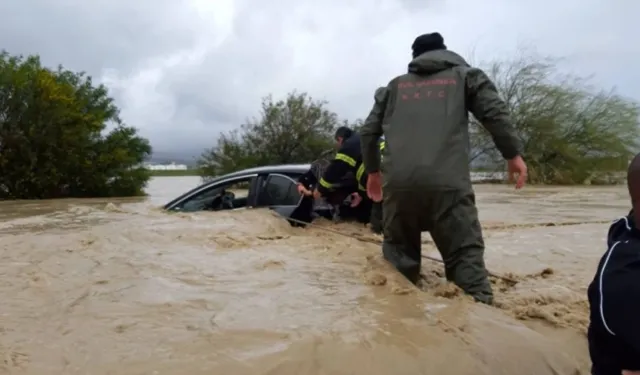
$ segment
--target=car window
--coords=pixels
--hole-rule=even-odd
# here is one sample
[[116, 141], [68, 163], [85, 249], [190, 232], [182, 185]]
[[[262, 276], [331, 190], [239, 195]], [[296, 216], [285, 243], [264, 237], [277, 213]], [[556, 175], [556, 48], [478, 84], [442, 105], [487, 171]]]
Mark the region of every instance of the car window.
[[285, 175], [296, 181], [305, 173], [291, 172], [293, 173], [287, 173], [283, 175]]
[[263, 186], [260, 196], [260, 206], [284, 206], [291, 205], [295, 206], [299, 203], [301, 196], [297, 190], [297, 182], [288, 176], [277, 174], [273, 174], [268, 176]]
[[174, 210], [186, 212], [202, 211], [205, 210], [216, 211], [230, 209], [242, 208], [247, 206], [248, 194], [250, 184], [252, 177], [238, 179], [213, 185], [207, 189], [200, 192], [184, 201], [174, 208]]

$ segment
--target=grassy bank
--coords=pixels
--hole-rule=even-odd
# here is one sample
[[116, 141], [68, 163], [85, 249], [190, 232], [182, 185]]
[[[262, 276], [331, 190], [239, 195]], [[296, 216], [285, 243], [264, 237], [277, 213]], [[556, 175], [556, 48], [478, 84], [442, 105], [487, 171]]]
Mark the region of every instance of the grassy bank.
[[152, 176], [155, 177], [167, 177], [190, 176], [199, 176], [199, 170], [197, 169], [189, 169], [185, 170], [152, 170], [150, 171]]

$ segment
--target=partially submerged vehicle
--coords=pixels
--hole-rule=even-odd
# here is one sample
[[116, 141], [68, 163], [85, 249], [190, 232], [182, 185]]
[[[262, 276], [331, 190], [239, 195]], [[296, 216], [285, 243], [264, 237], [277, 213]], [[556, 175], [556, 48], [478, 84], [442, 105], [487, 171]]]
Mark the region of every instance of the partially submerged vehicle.
[[335, 213], [333, 206], [325, 202], [314, 202], [313, 197], [306, 197], [300, 194], [297, 189], [298, 178], [310, 170], [312, 164], [296, 164], [292, 165], [281, 165], [258, 167], [235, 172], [214, 178], [172, 200], [164, 206], [165, 210], [176, 212], [216, 211], [246, 208], [269, 208], [286, 218], [292, 218], [300, 221], [309, 222], [313, 219], [310, 215], [333, 218]]

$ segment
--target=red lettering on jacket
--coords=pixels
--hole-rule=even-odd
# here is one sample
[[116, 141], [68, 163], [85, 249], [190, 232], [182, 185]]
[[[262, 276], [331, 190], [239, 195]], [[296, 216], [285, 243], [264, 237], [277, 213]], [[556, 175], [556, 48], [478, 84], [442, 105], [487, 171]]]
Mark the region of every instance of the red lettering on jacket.
[[[457, 81], [454, 79], [427, 79], [415, 82], [400, 82], [397, 86], [401, 100], [405, 101], [410, 100], [417, 100], [440, 99], [446, 98], [447, 91], [441, 86], [446, 86], [457, 85]], [[438, 89], [438, 85], [443, 88]]]
[[405, 101], [410, 100], [422, 100], [437, 99], [441, 99], [446, 98], [446, 90], [440, 90], [436, 91], [434, 90], [417, 90], [412, 93], [400, 93], [401, 100]]
[[400, 90], [404, 89], [419, 88], [427, 86], [440, 86], [457, 85], [457, 81], [454, 79], [426, 79], [428, 80], [423, 80], [415, 82], [400, 82], [397, 86]]

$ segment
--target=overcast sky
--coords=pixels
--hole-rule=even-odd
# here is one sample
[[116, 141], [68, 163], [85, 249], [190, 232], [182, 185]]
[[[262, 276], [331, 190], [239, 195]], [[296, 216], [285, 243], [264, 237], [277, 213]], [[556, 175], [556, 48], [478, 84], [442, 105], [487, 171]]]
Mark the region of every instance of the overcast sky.
[[0, 0], [0, 47], [12, 53], [39, 53], [46, 64], [54, 66], [60, 63], [71, 69], [86, 71], [110, 87], [122, 110], [122, 116], [127, 123], [138, 127], [158, 151], [197, 150], [212, 145], [218, 133], [236, 127], [246, 118], [257, 114], [261, 97], [270, 93], [281, 96], [294, 89], [308, 92], [315, 98], [328, 100], [333, 110], [350, 119], [366, 116], [372, 104], [374, 89], [405, 71], [410, 57], [410, 45], [418, 34], [439, 31], [449, 48], [475, 60], [513, 57], [519, 45], [535, 46], [539, 53], [566, 57], [563, 68], [578, 74], [595, 74], [597, 83], [610, 87], [616, 85], [620, 93], [640, 100], [640, 24], [637, 20], [640, 2], [629, 0], [347, 0], [281, 0], [275, 1], [235, 0]]

